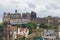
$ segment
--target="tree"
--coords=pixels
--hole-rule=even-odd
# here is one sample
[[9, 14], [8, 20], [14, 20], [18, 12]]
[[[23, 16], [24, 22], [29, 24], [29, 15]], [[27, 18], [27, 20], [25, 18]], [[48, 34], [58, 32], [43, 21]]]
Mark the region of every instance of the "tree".
[[32, 29], [35, 29], [37, 26], [38, 25], [34, 22], [28, 22], [30, 23], [26, 23], [28, 24], [26, 25], [28, 29], [29, 27], [29, 34], [33, 33], [32, 32]]
[[47, 28], [51, 29], [55, 29], [56, 27], [52, 25]]
[[12, 26], [17, 26], [19, 29], [21, 25], [20, 24], [16, 24]]
[[3, 23], [0, 23], [0, 40], [2, 40], [3, 32], [3, 27], [4, 27]]
[[38, 25], [34, 22], [29, 22], [29, 24], [28, 22], [26, 26], [30, 29], [35, 29], [37, 26]]
[[50, 25], [50, 26], [46, 24], [40, 24], [39, 28], [40, 26], [40, 28], [49, 29], [54, 29], [57, 28], [53, 25]]
[[0, 28], [3, 28], [4, 27], [4, 23], [0, 23]]
[[48, 25], [46, 24], [40, 24], [39, 28], [42, 28], [47, 29], [48, 27]]
[[26, 24], [21, 24], [22, 29], [23, 28], [26, 28], [27, 27]]

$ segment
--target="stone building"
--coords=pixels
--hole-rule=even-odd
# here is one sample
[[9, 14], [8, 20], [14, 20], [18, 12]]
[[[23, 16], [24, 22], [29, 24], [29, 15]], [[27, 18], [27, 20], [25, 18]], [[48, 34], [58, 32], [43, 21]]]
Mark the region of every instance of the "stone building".
[[27, 19], [31, 19], [31, 14], [29, 13], [22, 13], [22, 18]]
[[21, 18], [21, 14], [16, 11], [18, 10], [15, 10], [15, 13], [9, 13], [11, 12], [7, 13], [4, 13], [3, 16], [3, 22], [9, 22], [10, 20], [14, 21], [12, 20], [20, 19]]
[[37, 17], [36, 13], [33, 11], [31, 11], [31, 20], [34, 19], [38, 18]]
[[57, 39], [59, 40], [60, 38], [60, 18], [58, 21], [59, 25], [58, 23], [57, 34]]
[[58, 23], [59, 17], [58, 17], [46, 16], [48, 17], [40, 18], [32, 19], [32, 21], [36, 22], [38, 24], [44, 24], [53, 25], [57, 27], [58, 25]]
[[[40, 18], [40, 17], [38, 18], [36, 14], [34, 11], [31, 11], [31, 13], [26, 12], [26, 13], [22, 13], [22, 15], [20, 13], [17, 12], [17, 10], [15, 10], [15, 13], [5, 13], [3, 14], [3, 22], [11, 22], [12, 23], [13, 22], [13, 23], [16, 23], [17, 22], [17, 23], [22, 23], [25, 22], [27, 23], [31, 21], [35, 21], [38, 24], [44, 23], [49, 25], [55, 25], [55, 26], [58, 26], [58, 21], [60, 19], [59, 17], [46, 16], [48, 17]], [[22, 20], [24, 20], [22, 21]], [[17, 21], [18, 21], [18, 22]]]
[[15, 13], [4, 13], [3, 16], [3, 22], [7, 22], [11, 24], [24, 24], [29, 22], [30, 21], [29, 17], [30, 18], [29, 14], [30, 15], [29, 13], [23, 14], [21, 17], [21, 14], [16, 11], [18, 10], [15, 10]]

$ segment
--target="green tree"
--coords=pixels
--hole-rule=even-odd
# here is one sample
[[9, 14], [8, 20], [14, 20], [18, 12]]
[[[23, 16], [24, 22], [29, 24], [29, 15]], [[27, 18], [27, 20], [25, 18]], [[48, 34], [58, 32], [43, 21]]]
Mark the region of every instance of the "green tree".
[[56, 27], [52, 25], [47, 28], [51, 29], [55, 29]]
[[36, 29], [37, 25], [35, 22], [28, 22], [30, 23], [26, 23], [28, 24], [26, 25], [28, 29], [29, 27], [29, 34], [33, 33], [32, 32], [32, 29]]
[[21, 27], [20, 24], [16, 24], [16, 25], [18, 28]]
[[49, 29], [54, 29], [57, 28], [53, 25], [50, 25], [50, 26], [46, 24], [40, 24], [39, 28], [40, 26], [40, 28]]
[[37, 26], [38, 25], [34, 22], [29, 22], [29, 24], [28, 22], [26, 26], [30, 29], [35, 29]]
[[26, 24], [22, 24], [21, 26], [22, 28], [26, 28], [27, 27]]
[[19, 24], [15, 24], [11, 26], [17, 26], [19, 28], [22, 26]]
[[39, 28], [42, 28], [47, 29], [48, 27], [48, 25], [46, 24], [40, 24]]
[[0, 28], [3, 28], [4, 27], [4, 23], [2, 23], [4, 22], [0, 23]]

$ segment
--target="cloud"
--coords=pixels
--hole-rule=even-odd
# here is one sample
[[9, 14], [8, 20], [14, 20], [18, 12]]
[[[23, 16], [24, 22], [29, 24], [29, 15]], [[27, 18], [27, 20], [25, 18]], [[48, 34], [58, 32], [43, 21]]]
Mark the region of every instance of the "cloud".
[[0, 3], [0, 5], [5, 6], [9, 5], [11, 0], [1, 0]]
[[13, 4], [20, 4], [18, 2], [14, 1], [10, 2]]
[[59, 6], [55, 4], [49, 4], [51, 5], [47, 5], [46, 8], [49, 9], [54, 9], [55, 10], [60, 9], [60, 6]]
[[42, 17], [53, 16], [57, 16], [60, 17], [59, 14], [60, 16], [60, 13], [58, 12], [52, 11], [45, 9], [46, 10], [42, 10], [37, 12], [38, 14], [37, 13], [38, 17]]
[[29, 8], [35, 9], [36, 7], [36, 5], [32, 3], [27, 3]]

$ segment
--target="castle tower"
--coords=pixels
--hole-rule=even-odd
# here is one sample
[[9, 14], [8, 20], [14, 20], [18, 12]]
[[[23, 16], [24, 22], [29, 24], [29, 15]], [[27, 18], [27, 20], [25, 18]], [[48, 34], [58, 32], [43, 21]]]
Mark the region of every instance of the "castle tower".
[[17, 10], [15, 10], [15, 13], [17, 13]]
[[36, 17], [37, 17], [35, 12], [33, 11], [31, 11], [31, 19], [36, 19]]

